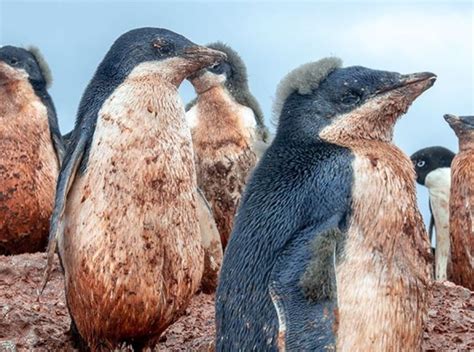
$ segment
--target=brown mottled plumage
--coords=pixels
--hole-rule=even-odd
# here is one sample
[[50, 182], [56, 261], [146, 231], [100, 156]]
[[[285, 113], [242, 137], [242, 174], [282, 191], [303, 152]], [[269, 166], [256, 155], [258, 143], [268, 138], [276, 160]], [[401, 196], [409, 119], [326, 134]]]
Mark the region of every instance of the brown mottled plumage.
[[255, 147], [258, 140], [265, 140], [267, 133], [259, 106], [249, 91], [245, 66], [242, 60], [233, 49], [221, 43], [217, 43], [208, 46], [214, 49], [221, 50], [227, 54], [226, 64], [229, 68], [228, 72], [217, 74], [205, 69], [190, 80], [199, 96], [188, 106], [187, 119], [192, 129], [192, 133], [196, 164], [198, 185], [211, 205], [221, 239], [222, 247], [226, 247], [232, 230], [234, 217], [249, 174], [257, 162], [258, 152]]
[[13, 69], [4, 63], [0, 63], [0, 121], [0, 254], [11, 254], [25, 252], [36, 252], [44, 249], [46, 245], [49, 227], [49, 220], [53, 207], [55, 186], [59, 167], [49, 129], [47, 109], [35, 93], [24, 71]]
[[[451, 249], [451, 259], [449, 271], [450, 280], [457, 284], [468, 288], [474, 291], [474, 116], [468, 117], [459, 117], [452, 115], [446, 115], [445, 118], [456, 133], [459, 139], [459, 152], [454, 158], [451, 167], [450, 223]], [[466, 120], [470, 119], [470, 123], [462, 120]]]
[[[128, 78], [108, 99], [101, 110], [92, 145], [86, 174], [77, 177], [69, 192], [64, 238], [59, 246], [66, 274], [66, 294], [68, 305], [81, 336], [93, 347], [108, 341], [112, 347], [124, 337], [148, 340], [149, 344], [173, 322], [197, 290], [203, 271], [203, 255], [197, 217], [196, 183], [193, 164], [191, 138], [183, 116], [184, 112], [175, 87], [163, 81], [160, 77], [147, 74], [147, 64], [143, 64], [133, 71]], [[164, 99], [168, 102], [164, 106], [160, 99]]]
[[[399, 116], [406, 111], [413, 100], [433, 82], [421, 81], [389, 92], [373, 99], [324, 129], [320, 135], [326, 141], [350, 148], [355, 155], [353, 166], [355, 175], [352, 195], [353, 211], [345, 243], [345, 249], [339, 264], [336, 268], [338, 305], [337, 350], [384, 351], [417, 351], [421, 349], [423, 320], [426, 312], [431, 273], [430, 268], [430, 247], [422, 218], [416, 205], [415, 175], [410, 158], [392, 144], [393, 127]], [[372, 322], [386, 322], [390, 325], [366, 324]]]

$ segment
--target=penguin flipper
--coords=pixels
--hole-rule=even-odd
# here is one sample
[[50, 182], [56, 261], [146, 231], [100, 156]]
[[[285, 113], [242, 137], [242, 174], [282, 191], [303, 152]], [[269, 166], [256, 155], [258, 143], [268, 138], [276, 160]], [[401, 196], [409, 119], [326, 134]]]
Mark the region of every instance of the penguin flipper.
[[[338, 227], [338, 223], [334, 218], [323, 224], [308, 227], [293, 236], [279, 255], [271, 274], [270, 294], [277, 312], [279, 323], [278, 347], [290, 351], [308, 350], [315, 351], [322, 351], [335, 350], [335, 338], [334, 329], [336, 322], [335, 310], [337, 307], [335, 273], [335, 262], [337, 242], [342, 239], [342, 234]], [[321, 253], [315, 256], [316, 249]]]
[[50, 222], [50, 227], [47, 252], [47, 262], [40, 291], [40, 295], [48, 282], [52, 266], [54, 255], [56, 251], [58, 238], [63, 235], [64, 223], [63, 219], [65, 210], [67, 195], [72, 185], [83, 158], [88, 140], [89, 140], [88, 136], [84, 134], [79, 136], [76, 144], [71, 152], [66, 154], [58, 179], [55, 198], [55, 202]]
[[198, 218], [201, 236], [201, 241], [204, 251], [204, 271], [201, 283], [201, 289], [206, 293], [214, 292], [217, 286], [219, 272], [223, 258], [223, 253], [221, 240], [213, 214], [210, 206], [202, 191], [198, 188], [197, 191], [197, 203]]

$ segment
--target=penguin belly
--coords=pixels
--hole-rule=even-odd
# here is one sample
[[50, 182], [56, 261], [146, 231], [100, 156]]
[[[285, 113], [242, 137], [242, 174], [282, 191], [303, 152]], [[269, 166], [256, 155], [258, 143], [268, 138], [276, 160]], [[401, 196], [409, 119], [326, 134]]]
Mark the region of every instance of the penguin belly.
[[354, 178], [352, 211], [343, 252], [336, 269], [338, 313], [337, 334], [337, 351], [386, 351], [390, 350], [413, 351], [421, 349], [423, 316], [426, 308], [427, 290], [430, 276], [428, 259], [429, 253], [429, 245], [420, 213], [416, 207], [416, 198], [413, 172], [410, 160], [396, 147], [374, 142], [364, 142], [364, 144], [352, 149], [356, 157], [353, 162]]
[[449, 202], [451, 182], [450, 168], [440, 168], [429, 173], [426, 178], [425, 183], [429, 190], [430, 203], [434, 219], [436, 232], [435, 272], [435, 276], [436, 280], [447, 280], [448, 276], [447, 270], [450, 257], [450, 245], [449, 222]]
[[201, 94], [196, 105], [187, 114], [187, 120], [192, 129], [193, 142], [195, 150], [196, 165], [198, 185], [211, 205], [224, 249], [227, 244], [232, 230], [234, 217], [249, 173], [254, 167], [257, 161], [256, 153], [251, 149], [257, 135], [255, 129], [256, 125], [255, 117], [251, 109], [236, 102], [226, 89], [219, 86], [211, 89]]
[[87, 168], [82, 174], [77, 176], [69, 194], [66, 208], [64, 237], [59, 243], [60, 253], [65, 269], [66, 295], [69, 309], [80, 334], [92, 348], [103, 343], [113, 347], [121, 341], [149, 340], [157, 337], [177, 318], [199, 286], [203, 270], [203, 256], [196, 207], [196, 181], [190, 132], [184, 120], [184, 111], [175, 90], [157, 86], [139, 82], [143, 90], [125, 82], [108, 98], [101, 110], [92, 142]]
[[247, 176], [251, 169], [255, 166], [256, 160], [256, 156], [251, 149], [245, 149], [239, 153], [227, 154], [225, 158], [218, 160], [197, 155], [196, 158], [198, 185], [203, 191], [210, 203], [212, 207], [217, 227], [220, 235], [223, 248], [225, 248], [229, 240], [233, 225], [234, 217], [237, 211], [238, 205], [247, 180]]
[[[58, 162], [54, 149], [49, 128], [47, 110], [35, 94], [31, 86], [26, 82], [19, 81], [0, 87], [0, 208], [0, 254], [14, 254], [26, 252], [34, 252], [44, 250], [47, 242], [49, 227], [49, 220], [53, 209], [55, 188], [59, 170]], [[8, 91], [14, 89], [14, 93]]]
[[452, 259], [450, 263], [450, 280], [457, 284], [468, 288], [474, 291], [474, 189], [474, 155], [471, 151], [465, 152], [461, 151], [454, 159], [452, 165], [452, 183], [450, 203], [451, 220], [450, 225]]

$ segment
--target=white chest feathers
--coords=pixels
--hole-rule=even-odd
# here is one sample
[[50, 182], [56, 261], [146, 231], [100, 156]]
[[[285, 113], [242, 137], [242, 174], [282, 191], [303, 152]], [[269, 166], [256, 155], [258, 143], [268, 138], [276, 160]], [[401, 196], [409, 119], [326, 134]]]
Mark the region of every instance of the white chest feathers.
[[447, 280], [447, 267], [449, 259], [450, 246], [449, 227], [449, 204], [451, 181], [451, 172], [450, 168], [439, 168], [433, 171], [432, 171], [426, 176], [425, 183], [429, 191], [430, 197], [430, 203], [435, 225], [436, 237], [435, 268], [435, 275], [437, 280]]

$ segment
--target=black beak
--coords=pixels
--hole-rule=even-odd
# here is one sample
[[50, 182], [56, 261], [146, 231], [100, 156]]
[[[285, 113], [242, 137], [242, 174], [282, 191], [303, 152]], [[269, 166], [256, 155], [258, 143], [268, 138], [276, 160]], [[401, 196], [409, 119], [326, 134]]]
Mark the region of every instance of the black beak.
[[226, 54], [222, 52], [202, 46], [197, 45], [193, 45], [184, 49], [183, 53], [183, 57], [203, 67], [211, 66], [221, 61], [226, 59]]
[[428, 89], [433, 85], [436, 80], [437, 76], [433, 73], [429, 72], [422, 72], [416, 73], [403, 75], [399, 75], [396, 79], [388, 81], [387, 86], [378, 91], [376, 94], [380, 94], [397, 89], [412, 86], [410, 87], [416, 88], [417, 94], [418, 95]]
[[406, 86], [412, 84], [426, 81], [428, 84], [427, 88], [431, 87], [434, 83], [436, 81], [437, 77], [434, 73], [428, 72], [423, 72], [419, 73], [412, 73], [414, 74], [401, 75], [399, 83], [401, 88], [401, 86]]
[[448, 123], [451, 126], [457, 125], [462, 126], [468, 129], [473, 129], [474, 127], [474, 116], [458, 116], [451, 114], [446, 114], [445, 113], [444, 118]]

